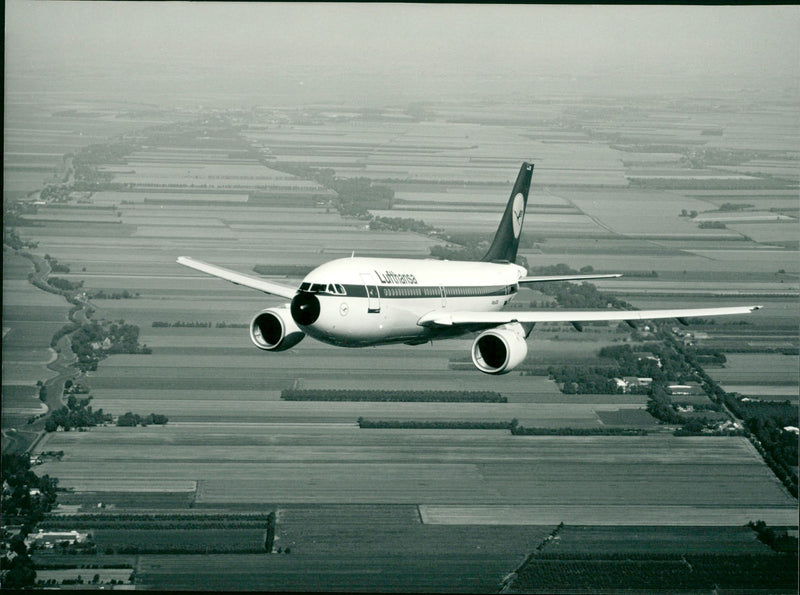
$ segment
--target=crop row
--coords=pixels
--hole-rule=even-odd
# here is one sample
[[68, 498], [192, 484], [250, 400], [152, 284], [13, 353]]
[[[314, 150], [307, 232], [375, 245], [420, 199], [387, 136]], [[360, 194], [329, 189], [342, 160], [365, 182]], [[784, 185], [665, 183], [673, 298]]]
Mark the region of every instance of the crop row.
[[301, 389], [286, 389], [281, 392], [281, 399], [292, 401], [345, 401], [410, 402], [468, 402], [507, 403], [507, 399], [496, 392], [486, 391], [435, 391], [413, 390], [355, 390]]
[[266, 527], [269, 519], [268, 515], [244, 515], [226, 514], [192, 515], [178, 514], [156, 515], [136, 515], [132, 514], [98, 515], [87, 514], [72, 516], [55, 516], [48, 519], [42, 524], [43, 530], [88, 529], [110, 528], [119, 529], [156, 529], [163, 530], [182, 529], [222, 529]]
[[558, 428], [538, 427], [527, 428], [518, 425], [516, 418], [508, 422], [503, 421], [451, 420], [376, 420], [359, 417], [357, 423], [360, 429], [451, 429], [462, 430], [466, 429], [483, 430], [509, 430], [513, 435], [536, 436], [644, 436], [648, 434], [647, 430], [638, 428], [610, 427], [575, 428], [567, 427]]
[[609, 556], [598, 556], [606, 559], [598, 559], [593, 556], [560, 555], [556, 557], [545, 554], [540, 557], [531, 559], [519, 573], [514, 589], [519, 591], [565, 589], [658, 589], [668, 585], [673, 589], [712, 589], [716, 587], [747, 589], [798, 589], [796, 557], [783, 555], [713, 554], [699, 554], [642, 559], [635, 555]]
[[84, 569], [132, 569], [133, 565], [130, 563], [115, 563], [109, 564], [101, 563], [91, 564], [59, 563], [42, 563], [37, 561], [36, 566], [37, 570], [64, 570], [81, 568]]
[[639, 428], [609, 427], [571, 428], [572, 427], [560, 428], [534, 427], [528, 428], [514, 424], [512, 420], [511, 432], [515, 435], [546, 435], [573, 436], [594, 436], [601, 435], [606, 436], [610, 435], [615, 436], [644, 436], [648, 434], [647, 430]]
[[495, 421], [425, 421], [403, 420], [370, 420], [359, 417], [357, 421], [360, 428], [365, 429], [460, 429], [495, 430], [495, 429], [506, 430], [511, 429], [511, 422]]
[[55, 531], [77, 529], [102, 529], [157, 530], [201, 530], [224, 529], [247, 529], [265, 527], [267, 523], [267, 519], [261, 519], [257, 521], [213, 521], [209, 522], [197, 521], [176, 522], [144, 521], [116, 521], [110, 516], [108, 520], [90, 521], [79, 518], [72, 520], [47, 520], [42, 525], [45, 531]]
[[252, 554], [265, 553], [266, 549], [263, 543], [259, 545], [219, 544], [211, 545], [196, 545], [190, 544], [153, 546], [141, 543], [115, 547], [109, 546], [104, 549], [106, 555], [118, 554], [133, 555], [145, 554], [176, 555], [241, 554]]

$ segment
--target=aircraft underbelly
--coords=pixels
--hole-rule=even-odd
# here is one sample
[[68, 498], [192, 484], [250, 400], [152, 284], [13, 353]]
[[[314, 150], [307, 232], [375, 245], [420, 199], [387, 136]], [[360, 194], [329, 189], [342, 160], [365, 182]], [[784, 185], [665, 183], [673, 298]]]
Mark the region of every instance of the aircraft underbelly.
[[333, 299], [323, 306], [321, 315], [316, 323], [302, 329], [308, 335], [322, 342], [345, 347], [359, 347], [384, 344], [405, 343], [421, 343], [443, 336], [456, 336], [469, 330], [454, 329], [438, 330], [419, 326], [417, 322], [421, 316], [435, 310], [467, 310], [479, 308], [483, 310], [500, 310], [508, 300], [487, 296], [483, 297], [449, 297], [446, 309], [440, 298], [400, 299], [382, 298], [379, 311], [369, 308], [367, 298]]

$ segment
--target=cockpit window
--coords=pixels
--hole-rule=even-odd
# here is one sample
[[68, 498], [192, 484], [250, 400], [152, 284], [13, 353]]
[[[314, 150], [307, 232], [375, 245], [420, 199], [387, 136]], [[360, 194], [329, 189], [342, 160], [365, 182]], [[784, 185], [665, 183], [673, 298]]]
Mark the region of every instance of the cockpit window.
[[343, 295], [348, 295], [343, 285], [339, 284], [327, 284], [315, 283], [313, 284], [305, 282], [300, 285], [300, 291], [307, 291], [313, 293], [325, 293]]

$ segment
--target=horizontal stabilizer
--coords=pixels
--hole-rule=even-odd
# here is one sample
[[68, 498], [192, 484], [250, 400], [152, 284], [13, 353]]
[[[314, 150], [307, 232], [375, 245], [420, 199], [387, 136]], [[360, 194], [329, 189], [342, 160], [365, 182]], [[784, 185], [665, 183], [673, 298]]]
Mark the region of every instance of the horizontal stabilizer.
[[297, 292], [296, 288], [290, 287], [242, 274], [235, 271], [207, 263], [187, 257], [183, 256], [177, 258], [177, 263], [194, 269], [226, 280], [235, 284], [258, 290], [266, 293], [290, 299], [294, 297]]
[[519, 279], [518, 284], [524, 284], [545, 282], [566, 281], [572, 281], [594, 279], [619, 278], [623, 274], [587, 274], [585, 275], [570, 275], [548, 276], [526, 276]]
[[417, 323], [421, 326], [432, 327], [445, 327], [463, 325], [501, 325], [515, 322], [524, 323], [549, 322], [566, 322], [575, 323], [595, 321], [625, 321], [673, 318], [683, 318], [745, 314], [761, 308], [761, 306], [745, 306], [689, 309], [637, 310], [628, 311], [608, 310], [584, 311], [547, 311], [525, 312], [508, 311], [492, 312], [478, 312], [458, 311], [454, 312], [434, 311], [422, 316]]

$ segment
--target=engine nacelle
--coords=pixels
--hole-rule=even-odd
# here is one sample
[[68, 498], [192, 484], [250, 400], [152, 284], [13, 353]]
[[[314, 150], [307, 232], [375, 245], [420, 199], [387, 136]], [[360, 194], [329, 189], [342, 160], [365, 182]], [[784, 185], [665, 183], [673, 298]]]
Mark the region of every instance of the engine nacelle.
[[475, 366], [482, 372], [489, 374], [503, 374], [509, 372], [523, 361], [527, 355], [527, 346], [524, 329], [518, 324], [515, 323], [486, 331], [479, 335], [475, 340], [472, 347], [472, 359]]
[[289, 349], [299, 343], [306, 336], [295, 324], [288, 307], [266, 309], [257, 314], [250, 323], [250, 334], [252, 342], [260, 349], [270, 351], [281, 351]]

